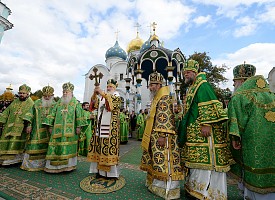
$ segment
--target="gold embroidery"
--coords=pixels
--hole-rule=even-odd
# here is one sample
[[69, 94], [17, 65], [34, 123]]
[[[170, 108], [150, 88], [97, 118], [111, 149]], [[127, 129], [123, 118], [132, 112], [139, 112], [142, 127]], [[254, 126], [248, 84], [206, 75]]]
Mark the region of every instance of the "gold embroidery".
[[258, 79], [256, 83], [257, 87], [262, 88], [263, 88], [267, 85], [266, 84], [264, 80], [260, 78], [261, 79]]
[[275, 122], [275, 112], [269, 111], [265, 114], [265, 118], [267, 119], [267, 121]]

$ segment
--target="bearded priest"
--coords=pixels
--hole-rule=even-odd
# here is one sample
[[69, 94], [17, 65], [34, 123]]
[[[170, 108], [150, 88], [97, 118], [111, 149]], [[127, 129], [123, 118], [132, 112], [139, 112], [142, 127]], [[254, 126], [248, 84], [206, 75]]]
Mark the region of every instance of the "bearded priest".
[[81, 105], [73, 95], [74, 85], [69, 82], [63, 84], [63, 95], [59, 101], [56, 104], [44, 121], [44, 125], [45, 124], [49, 126], [49, 131], [51, 135], [46, 156], [46, 165], [44, 171], [51, 173], [59, 173], [65, 171], [71, 171], [76, 169], [77, 161], [78, 139], [79, 135], [81, 131], [81, 127], [89, 125], [83, 113], [83, 110]]
[[23, 119], [23, 118], [33, 105], [34, 103], [30, 97], [31, 88], [25, 84], [24, 84], [19, 87], [19, 93], [18, 91], [19, 98], [15, 99], [4, 111], [3, 113], [0, 113], [0, 126], [3, 125], [3, 131], [0, 140], [0, 165], [9, 165], [17, 163], [21, 163], [23, 159], [23, 154], [27, 138], [26, 128], [27, 128], [26, 124]]

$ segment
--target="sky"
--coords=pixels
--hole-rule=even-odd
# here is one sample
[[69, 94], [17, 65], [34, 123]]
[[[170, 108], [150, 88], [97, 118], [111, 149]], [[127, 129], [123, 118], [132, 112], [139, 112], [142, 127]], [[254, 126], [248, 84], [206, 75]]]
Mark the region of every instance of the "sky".
[[139, 29], [139, 35], [145, 42], [150, 36], [150, 23], [157, 22], [156, 33], [166, 48], [173, 50], [179, 48], [187, 58], [195, 52], [206, 52], [211, 58], [212, 64], [219, 66], [226, 65], [230, 69], [223, 75], [230, 80], [220, 87], [233, 89], [232, 82], [232, 71], [235, 66], [244, 62], [254, 65], [257, 69], [256, 74], [267, 78], [269, 72], [275, 65], [275, 0], [132, 0], [26, 0], [22, 1], [14, 0], [0, 0], [10, 8], [12, 12], [8, 19], [15, 27], [5, 32], [0, 45], [0, 95], [11, 83], [15, 93], [19, 92], [18, 87], [24, 83], [30, 86], [34, 92], [49, 84], [55, 88], [55, 96], [62, 96], [62, 84], [69, 81], [75, 85], [74, 94], [78, 100], [83, 101], [85, 84], [85, 75], [95, 64], [105, 64], [105, 52], [116, 43], [116, 33], [118, 29], [118, 41], [121, 47], [126, 51], [128, 43], [136, 37], [137, 30], [135, 26], [137, 22], [141, 25]]

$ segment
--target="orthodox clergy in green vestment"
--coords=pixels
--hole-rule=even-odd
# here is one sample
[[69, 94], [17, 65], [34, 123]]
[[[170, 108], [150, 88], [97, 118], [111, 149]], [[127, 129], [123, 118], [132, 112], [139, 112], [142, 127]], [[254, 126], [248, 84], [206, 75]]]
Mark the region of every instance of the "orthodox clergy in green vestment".
[[107, 94], [98, 86], [95, 87], [94, 92], [91, 98], [90, 111], [96, 110], [98, 114], [97, 117], [97, 125], [95, 134], [93, 134], [90, 145], [87, 160], [91, 162], [90, 169], [89, 173], [95, 173], [98, 175], [106, 177], [117, 177], [118, 179], [120, 173], [118, 164], [119, 160], [119, 156], [120, 124], [119, 120], [120, 112], [121, 99], [118, 92], [116, 90], [117, 86], [117, 82], [113, 79], [109, 79], [107, 82]]
[[95, 114], [94, 113], [89, 111], [89, 103], [87, 102], [83, 102], [82, 105], [83, 111], [88, 123], [89, 124], [81, 129], [81, 133], [79, 139], [79, 143], [78, 154], [86, 157], [88, 153], [88, 149], [90, 142], [92, 136], [94, 131]]
[[176, 199], [180, 198], [180, 182], [184, 177], [180, 162], [180, 154], [177, 140], [178, 138], [175, 129], [175, 120], [173, 111], [172, 98], [169, 94], [170, 93], [169, 86], [162, 87], [163, 81], [163, 75], [154, 71], [149, 77], [149, 86], [151, 99], [152, 101], [149, 115], [147, 118], [146, 126], [142, 140], [143, 155], [142, 156], [140, 169], [147, 172], [147, 178], [145, 184], [149, 191], [165, 199]]
[[243, 182], [244, 190], [244, 199], [275, 199], [275, 95], [271, 92], [268, 84], [263, 76], [259, 75], [255, 75], [256, 68], [250, 64], [242, 64], [237, 66], [233, 69], [234, 79], [234, 92], [228, 108], [229, 117], [230, 121], [229, 126], [229, 133], [231, 137], [233, 149], [232, 152], [236, 164], [232, 166], [231, 172], [238, 177], [241, 182]]
[[184, 74], [185, 82], [188, 86], [184, 110], [184, 116], [179, 125], [180, 145], [184, 147], [183, 159], [186, 167], [190, 169], [185, 185], [186, 191], [191, 195], [199, 199], [227, 199], [227, 189], [226, 172], [230, 170], [231, 159], [227, 139], [227, 135], [223, 128], [223, 124], [228, 118], [224, 110], [221, 102], [217, 98], [213, 89], [206, 79], [206, 75], [203, 71], [199, 73], [199, 63], [194, 60], [189, 60], [185, 63], [183, 74]]
[[142, 140], [143, 135], [145, 126], [144, 113], [142, 109], [141, 109], [137, 117], [136, 128], [137, 126], [137, 138], [138, 140]]
[[129, 131], [127, 123], [128, 124], [126, 113], [125, 115], [124, 110], [125, 109], [121, 109], [120, 112], [120, 143], [123, 144], [127, 143], [128, 141], [128, 133]]
[[19, 87], [19, 98], [15, 99], [4, 111], [3, 113], [0, 113], [0, 124], [4, 125], [2, 134], [0, 140], [0, 164], [4, 165], [8, 165], [22, 162], [23, 158], [23, 153], [25, 149], [26, 142], [29, 135], [26, 132], [26, 124], [23, 119], [26, 113], [30, 110], [34, 103], [33, 102], [29, 95], [31, 88], [25, 84]]
[[26, 130], [28, 134], [30, 134], [29, 140], [27, 141], [26, 152], [25, 150], [24, 158], [22, 163], [21, 168], [28, 171], [37, 171], [44, 170], [45, 164], [45, 157], [47, 152], [49, 140], [50, 136], [49, 131], [47, 126], [42, 124], [44, 120], [48, 115], [50, 111], [53, 107], [55, 103], [54, 98], [54, 89], [50, 86], [46, 86], [42, 88], [42, 98], [35, 101], [33, 106], [27, 113], [23, 119], [28, 122], [28, 126]]
[[57, 173], [65, 171], [70, 171], [76, 169], [77, 161], [78, 139], [79, 135], [81, 131], [81, 127], [88, 125], [86, 118], [84, 117], [83, 110], [81, 105], [73, 95], [74, 86], [69, 82], [63, 84], [63, 95], [59, 101], [55, 105], [48, 116], [45, 119], [43, 124], [49, 125], [49, 131], [51, 135], [46, 156], [46, 165], [44, 171], [51, 173]]

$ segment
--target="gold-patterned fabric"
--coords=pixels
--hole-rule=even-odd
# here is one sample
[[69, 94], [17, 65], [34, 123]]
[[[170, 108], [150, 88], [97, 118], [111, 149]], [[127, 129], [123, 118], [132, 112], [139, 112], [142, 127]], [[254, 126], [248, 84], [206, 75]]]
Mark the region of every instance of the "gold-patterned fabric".
[[[179, 140], [185, 142], [180, 146], [184, 146], [183, 159], [186, 167], [191, 168], [210, 170], [214, 170], [218, 172], [226, 172], [230, 170], [230, 165], [233, 161], [228, 146], [228, 138], [226, 133], [223, 128], [223, 123], [228, 119], [227, 115], [222, 106], [222, 103], [218, 101], [214, 91], [211, 86], [206, 80], [205, 73], [199, 73], [194, 84], [189, 87], [186, 98], [185, 111], [185, 115], [180, 125], [179, 131], [180, 137], [186, 136], [185, 140]], [[211, 126], [211, 137], [204, 137], [201, 133], [201, 129], [202, 125]]]
[[[120, 109], [121, 100], [119, 96], [109, 94], [105, 94], [105, 108], [111, 112], [111, 117], [110, 126], [109, 137], [100, 137], [95, 134], [91, 137], [90, 145], [88, 150], [87, 161], [92, 162], [98, 162], [98, 169], [105, 171], [110, 171], [111, 167], [118, 164], [119, 158], [119, 140], [120, 136], [119, 131], [120, 123], [119, 119]], [[99, 100], [95, 101], [91, 101], [90, 108], [94, 109], [98, 109]], [[96, 105], [93, 104], [96, 102]]]
[[[173, 107], [172, 102], [170, 96], [167, 94], [162, 96], [156, 105], [155, 119], [153, 124], [152, 131], [150, 138], [150, 142], [148, 150], [143, 147], [143, 153], [141, 161], [141, 169], [148, 172], [152, 179], [156, 179], [166, 181], [170, 178], [174, 181], [183, 179], [183, 174], [182, 169], [180, 165], [180, 157], [179, 148], [177, 144], [177, 135], [175, 131], [175, 120], [173, 112]], [[161, 147], [157, 142], [159, 137], [165, 137], [168, 141], [164, 147]], [[168, 168], [171, 168], [170, 175]], [[150, 116], [152, 111], [152, 107], [151, 106]], [[145, 124], [148, 126], [148, 123]], [[170, 159], [167, 158], [170, 157]]]
[[24, 152], [27, 139], [29, 135], [26, 132], [26, 126], [24, 123], [23, 118], [33, 105], [34, 103], [30, 97], [29, 97], [24, 101], [20, 101], [19, 99], [15, 99], [4, 111], [3, 113], [0, 113], [0, 123], [4, 125], [2, 134], [0, 137], [0, 160], [4, 161], [7, 160], [13, 160], [18, 154], [22, 154]]

